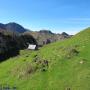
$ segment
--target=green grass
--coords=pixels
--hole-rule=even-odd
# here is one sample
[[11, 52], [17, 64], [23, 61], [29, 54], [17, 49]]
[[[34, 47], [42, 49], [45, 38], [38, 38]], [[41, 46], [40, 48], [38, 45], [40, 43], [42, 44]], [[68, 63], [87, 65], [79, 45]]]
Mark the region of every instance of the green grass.
[[[41, 50], [36, 51], [22, 50], [20, 51], [20, 55], [16, 57], [8, 59], [8, 60], [1, 63], [0, 64], [0, 84], [9, 84], [12, 88], [12, 86], [16, 86], [18, 89], [19, 90], [67, 90], [67, 88], [70, 88], [70, 90], [90, 90], [90, 51], [90, 28], [87, 29], [81, 32], [69, 39], [65, 40], [61, 42], [56, 42], [45, 46], [40, 49]], [[41, 69], [43, 68], [41, 64], [37, 64], [39, 60], [40, 61], [43, 62], [43, 60], [47, 60], [49, 64], [49, 67], [46, 67], [46, 71], [42, 71]], [[35, 58], [36, 58], [35, 55], [37, 55], [37, 62], [34, 62]], [[82, 64], [79, 62], [83, 61], [83, 63]], [[29, 70], [30, 72], [30, 73], [28, 72]]]

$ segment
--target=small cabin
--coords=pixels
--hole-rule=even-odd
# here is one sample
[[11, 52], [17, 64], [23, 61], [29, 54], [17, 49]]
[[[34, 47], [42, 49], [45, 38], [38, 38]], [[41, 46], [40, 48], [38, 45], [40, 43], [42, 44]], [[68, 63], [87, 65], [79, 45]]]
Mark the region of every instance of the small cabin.
[[36, 50], [37, 46], [32, 44], [29, 44], [28, 46], [28, 50]]

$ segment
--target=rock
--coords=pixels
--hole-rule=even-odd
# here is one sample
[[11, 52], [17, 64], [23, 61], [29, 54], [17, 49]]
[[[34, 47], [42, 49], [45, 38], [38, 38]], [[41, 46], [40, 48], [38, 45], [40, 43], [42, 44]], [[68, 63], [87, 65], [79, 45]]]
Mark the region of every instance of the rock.
[[84, 62], [85, 61], [80, 61], [80, 64], [83, 64]]

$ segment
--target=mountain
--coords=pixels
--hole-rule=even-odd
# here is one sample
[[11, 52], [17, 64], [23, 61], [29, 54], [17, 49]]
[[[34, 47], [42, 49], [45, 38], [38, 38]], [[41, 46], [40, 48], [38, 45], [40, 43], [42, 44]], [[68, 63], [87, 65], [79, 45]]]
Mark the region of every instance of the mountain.
[[26, 29], [22, 26], [16, 23], [12, 22], [10, 23], [4, 24], [0, 23], [0, 43], [1, 41], [0, 46], [0, 61], [4, 60], [9, 57], [19, 54], [19, 50], [24, 49], [28, 47], [28, 43], [33, 44], [35, 44], [41, 46], [45, 44], [46, 44], [57, 41], [57, 40], [61, 40], [67, 38], [69, 38], [69, 35], [65, 33], [61, 34], [62, 35], [58, 34], [58, 35], [53, 33], [49, 30], [41, 30], [38, 32], [28, 31], [30, 30]]
[[18, 55], [19, 55], [19, 51], [23, 49], [26, 49], [28, 47], [28, 43], [37, 45], [37, 43], [35, 39], [34, 40], [33, 36], [29, 35], [23, 35], [23, 33], [20, 33], [20, 34], [13, 30], [13, 31], [8, 28], [7, 30], [6, 27], [2, 24], [0, 24], [0, 62], [7, 59], [8, 58]]
[[0, 28], [6, 30], [13, 32], [22, 33], [26, 32], [27, 30], [22, 26], [16, 23], [12, 22], [11, 23], [5, 24], [0, 23]]
[[27, 32], [29, 31], [25, 32], [24, 33], [24, 34], [28, 34], [33, 36], [37, 41], [39, 46], [41, 46], [52, 42], [61, 41], [65, 39], [72, 37], [71, 36], [64, 32], [61, 34], [57, 34], [53, 33], [49, 30], [42, 30], [38, 31], [33, 31]]
[[49, 30], [40, 30], [39, 33], [46, 34], [55, 34], [53, 33]]
[[20, 90], [90, 90], [90, 51], [90, 28], [88, 28], [80, 32], [74, 36], [63, 41], [60, 41], [46, 45], [41, 48], [37, 51], [21, 50], [19, 56], [11, 58], [4, 62], [0, 63], [0, 78], [1, 82], [0, 82], [2, 86], [6, 84], [7, 86], [8, 84], [9, 88], [13, 88], [13, 87]]
[[22, 26], [14, 22], [12, 22], [10, 23], [4, 24], [0, 23], [0, 32], [3, 32], [7, 34], [8, 33], [12, 34], [16, 34], [17, 35], [18, 34], [31, 35], [35, 38], [38, 43], [39, 46], [42, 46], [49, 43], [58, 41], [59, 39], [60, 41], [65, 39], [68, 38], [72, 37], [71, 36], [64, 32], [61, 34], [57, 34], [53, 33], [49, 30], [43, 30], [37, 31], [33, 31], [26, 29]]
[[5, 29], [5, 25], [1, 23], [0, 24], [0, 29]]
[[26, 29], [20, 25], [16, 23], [9, 23], [5, 25], [6, 29], [12, 31], [16, 32], [23, 33], [27, 30]]
[[66, 37], [70, 36], [65, 32], [62, 32], [61, 36], [62, 35]]
[[16, 36], [14, 39], [14, 36], [9, 35], [5, 35], [2, 33], [0, 33], [0, 63], [3, 59], [4, 60], [10, 57], [15, 56], [19, 54], [19, 47], [16, 41]]

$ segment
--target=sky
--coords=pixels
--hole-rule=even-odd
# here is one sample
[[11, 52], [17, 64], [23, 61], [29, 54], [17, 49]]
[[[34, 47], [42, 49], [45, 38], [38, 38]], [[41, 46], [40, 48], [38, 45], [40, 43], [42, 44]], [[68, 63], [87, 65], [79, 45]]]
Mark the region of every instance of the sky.
[[67, 32], [67, 33], [71, 34], [75, 34], [81, 30], [86, 28], [89, 27], [90, 27], [90, 0], [0, 0], [0, 23], [4, 23], [14, 22], [18, 23], [28, 29], [35, 31], [41, 30], [43, 29], [50, 30], [55, 33]]

